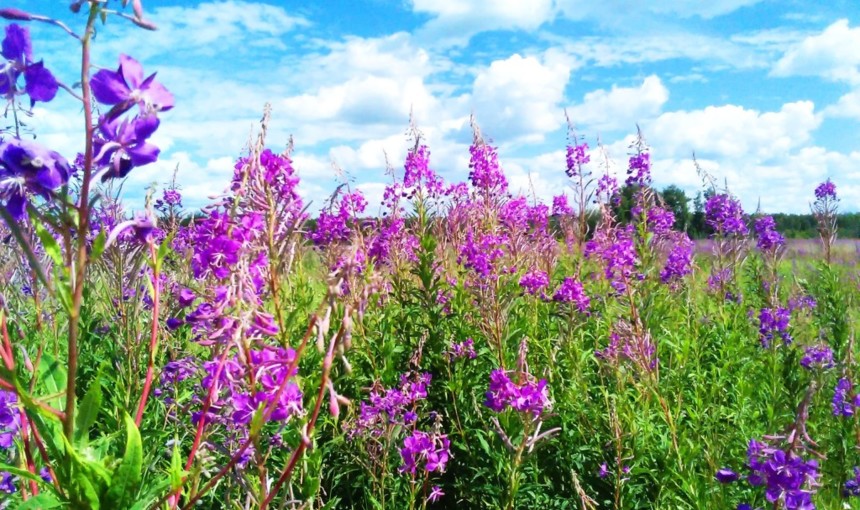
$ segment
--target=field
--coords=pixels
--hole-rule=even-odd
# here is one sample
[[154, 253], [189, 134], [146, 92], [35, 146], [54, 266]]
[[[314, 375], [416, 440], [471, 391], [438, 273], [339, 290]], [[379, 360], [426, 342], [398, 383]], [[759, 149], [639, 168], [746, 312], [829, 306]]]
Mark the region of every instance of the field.
[[[809, 184], [819, 240], [784, 240], [770, 216], [746, 213], [728, 188], [705, 187], [708, 241], [691, 241], [652, 185], [650, 150], [641, 137], [631, 146], [627, 169], [619, 175], [597, 171], [588, 146], [572, 135], [566, 150], [569, 188], [548, 203], [511, 193], [496, 149], [474, 124], [469, 167], [461, 183], [441, 180], [419, 127], [409, 126], [410, 152], [385, 192], [383, 216], [375, 217], [362, 193], [344, 181], [319, 212], [309, 210], [299, 193], [301, 169], [293, 166], [291, 147], [280, 154], [267, 148], [268, 109], [255, 139], [237, 160], [228, 191], [202, 210], [182, 208], [182, 190], [174, 184], [149, 192], [146, 210], [132, 214], [117, 198], [115, 185], [137, 166], [156, 162], [159, 152], [145, 140], [159, 127], [156, 115], [173, 107], [173, 96], [125, 54], [118, 69], [85, 74], [82, 99], [87, 128], [84, 154], [72, 162], [37, 141], [9, 132], [0, 144], [0, 362], [0, 508], [145, 509], [235, 508], [480, 509], [860, 509], [860, 433], [856, 365], [859, 240], [837, 240], [838, 194], [833, 181]], [[10, 24], [2, 54], [13, 61], [7, 93], [45, 102], [52, 83], [29, 54], [29, 35]], [[617, 220], [622, 189], [632, 196], [631, 222]], [[88, 28], [98, 21], [99, 3], [92, 3]], [[27, 13], [3, 8], [4, 17], [20, 20]]]

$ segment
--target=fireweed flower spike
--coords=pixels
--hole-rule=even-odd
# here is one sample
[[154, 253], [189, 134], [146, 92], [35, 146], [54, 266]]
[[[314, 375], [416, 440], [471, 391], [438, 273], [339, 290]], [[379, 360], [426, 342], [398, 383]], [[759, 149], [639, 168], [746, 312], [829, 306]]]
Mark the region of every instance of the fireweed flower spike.
[[0, 200], [4, 201], [7, 209], [14, 218], [19, 219], [26, 213], [27, 194], [36, 194], [48, 199], [53, 191], [67, 183], [71, 172], [68, 162], [60, 155], [34, 142], [17, 139], [0, 142]]
[[15, 24], [11, 24], [5, 27], [5, 37], [2, 43], [2, 56], [7, 60], [0, 68], [0, 94], [10, 99], [18, 92], [17, 81], [23, 73], [25, 83], [24, 91], [30, 98], [32, 106], [36, 101], [49, 102], [55, 97], [58, 89], [58, 84], [52, 73], [46, 68], [41, 60], [37, 62], [33, 61], [31, 42], [28, 29]]
[[123, 178], [135, 167], [147, 165], [156, 161], [160, 151], [155, 145], [145, 142], [159, 127], [159, 119], [153, 114], [136, 117], [132, 120], [115, 118], [102, 118], [99, 127], [100, 136], [94, 140], [95, 160], [97, 164], [106, 167], [106, 171], [102, 176], [102, 181], [111, 178]]
[[139, 62], [131, 57], [121, 54], [119, 58], [120, 63], [117, 71], [103, 70], [98, 71], [91, 79], [91, 85], [94, 96], [101, 103], [115, 106], [107, 116], [114, 117], [122, 114], [136, 104], [139, 105], [141, 114], [147, 114], [171, 109], [174, 105], [174, 97], [168, 90], [155, 80], [155, 73], [143, 79], [143, 68]]

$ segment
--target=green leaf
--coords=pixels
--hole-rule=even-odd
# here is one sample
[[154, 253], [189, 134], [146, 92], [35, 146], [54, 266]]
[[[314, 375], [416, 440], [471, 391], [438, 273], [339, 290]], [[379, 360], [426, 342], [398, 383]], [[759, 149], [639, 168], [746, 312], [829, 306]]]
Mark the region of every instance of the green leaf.
[[75, 442], [79, 444], [82, 440], [85, 443], [88, 438], [89, 428], [96, 422], [102, 402], [102, 387], [100, 373], [91, 384], [79, 407], [76, 419]]
[[182, 457], [179, 448], [179, 441], [175, 440], [174, 442], [170, 468], [168, 472], [170, 483], [171, 491], [175, 491], [181, 488], [183, 483], [183, 478], [187, 473], [183, 467]]
[[126, 412], [124, 418], [126, 429], [126, 446], [122, 461], [113, 473], [113, 480], [107, 495], [107, 502], [111, 508], [127, 508], [137, 494], [142, 476], [143, 456], [142, 443], [140, 433], [135, 423]]
[[104, 252], [107, 238], [106, 232], [103, 230], [101, 230], [97, 237], [93, 240], [92, 249], [90, 256], [90, 260], [94, 262], [100, 259]]
[[64, 503], [58, 500], [54, 494], [43, 492], [18, 505], [16, 510], [40, 510], [56, 508], [64, 506]]
[[130, 508], [129, 510], [148, 510], [152, 508], [154, 503], [170, 488], [170, 479], [162, 478], [153, 485], [149, 486], [144, 495], [139, 498]]
[[56, 396], [45, 402], [57, 409], [64, 409], [65, 405], [65, 391], [67, 379], [67, 375], [64, 366], [55, 359], [49, 353], [44, 353], [37, 369], [38, 382], [40, 389], [44, 389], [47, 394]]
[[36, 233], [40, 240], [46, 253], [58, 267], [62, 267], [64, 263], [61, 249], [55, 238], [51, 235], [38, 219], [33, 218], [32, 224]]

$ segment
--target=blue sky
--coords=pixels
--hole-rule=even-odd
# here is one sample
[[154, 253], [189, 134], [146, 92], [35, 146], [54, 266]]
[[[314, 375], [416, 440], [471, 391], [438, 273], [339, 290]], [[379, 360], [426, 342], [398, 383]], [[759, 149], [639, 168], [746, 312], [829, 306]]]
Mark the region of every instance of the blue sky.
[[[144, 0], [145, 13], [161, 28], [153, 34], [116, 18], [102, 28], [95, 46], [95, 64], [113, 68], [121, 51], [136, 58], [176, 95], [176, 108], [165, 114], [154, 142], [163, 147], [161, 162], [133, 171], [124, 193], [137, 205], [147, 184], [167, 181], [177, 164], [187, 206], [199, 206], [226, 187], [235, 158], [242, 152], [266, 102], [273, 104], [269, 146], [280, 151], [292, 133], [295, 139], [295, 165], [302, 178], [302, 193], [318, 207], [338, 182], [333, 163], [377, 204], [384, 185], [386, 155], [394, 167], [401, 168], [407, 145], [405, 134], [410, 108], [431, 149], [431, 165], [448, 180], [465, 180], [468, 171], [469, 117], [473, 112], [485, 135], [499, 146], [500, 160], [514, 188], [547, 199], [564, 188], [565, 111], [592, 148], [602, 141], [616, 171], [626, 166], [627, 148], [638, 122], [652, 150], [655, 185], [678, 184], [691, 194], [702, 187], [689, 156], [695, 151], [701, 166], [728, 184], [750, 211], [760, 204], [764, 212], [805, 212], [815, 184], [830, 176], [837, 184], [844, 210], [857, 210], [860, 198], [860, 6], [856, 1], [663, 0], [659, 2], [608, 0], [481, 0], [185, 1], [181, 2]], [[43, 141], [72, 158], [81, 145], [79, 107], [68, 97], [36, 109], [32, 123]], [[72, 84], [79, 56], [68, 51], [75, 41], [48, 25], [31, 25], [35, 54], [64, 81]], [[69, 14], [66, 0], [5, 0], [5, 4], [57, 17], [78, 30], [85, 19]]]

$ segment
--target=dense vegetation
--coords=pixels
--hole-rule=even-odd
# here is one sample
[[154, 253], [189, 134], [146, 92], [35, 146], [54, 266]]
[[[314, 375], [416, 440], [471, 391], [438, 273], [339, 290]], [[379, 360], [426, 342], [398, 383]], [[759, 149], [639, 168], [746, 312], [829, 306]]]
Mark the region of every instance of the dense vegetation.
[[[201, 211], [185, 211], [175, 181], [149, 193], [146, 209], [131, 216], [116, 198], [115, 184], [138, 167], [157, 162], [159, 150], [148, 141], [175, 98], [134, 59], [122, 54], [118, 68], [91, 72], [88, 62], [95, 23], [117, 15], [95, 0], [74, 3], [86, 16], [80, 90], [64, 86], [33, 56], [28, 31], [17, 24], [7, 25], [1, 51], [6, 65], [0, 87], [13, 112], [66, 90], [83, 103], [84, 152], [73, 162], [12, 128], [0, 140], [0, 272], [0, 508], [310, 508], [799, 509], [858, 507], [860, 464], [855, 331], [858, 297], [857, 258], [836, 244], [839, 198], [831, 180], [809, 187], [817, 249], [786, 257], [786, 241], [773, 217], [746, 213], [731, 192], [708, 183], [691, 214], [676, 188], [656, 193], [651, 186], [651, 151], [641, 134], [631, 146], [627, 170], [621, 177], [600, 171], [599, 153], [571, 133], [565, 169], [571, 187], [547, 204], [511, 193], [495, 147], [487, 143], [475, 123], [467, 181], [447, 184], [438, 176], [419, 128], [411, 125], [403, 172], [386, 187], [383, 218], [366, 218], [366, 197], [344, 181], [312, 223], [298, 190], [299, 176], [288, 149], [280, 154], [266, 148], [267, 108], [257, 137], [239, 159], [226, 192]], [[18, 21], [52, 21], [14, 9], [0, 9], [0, 16]], [[698, 253], [683, 226], [708, 235], [705, 253]], [[151, 29], [137, 1], [125, 17]]]

